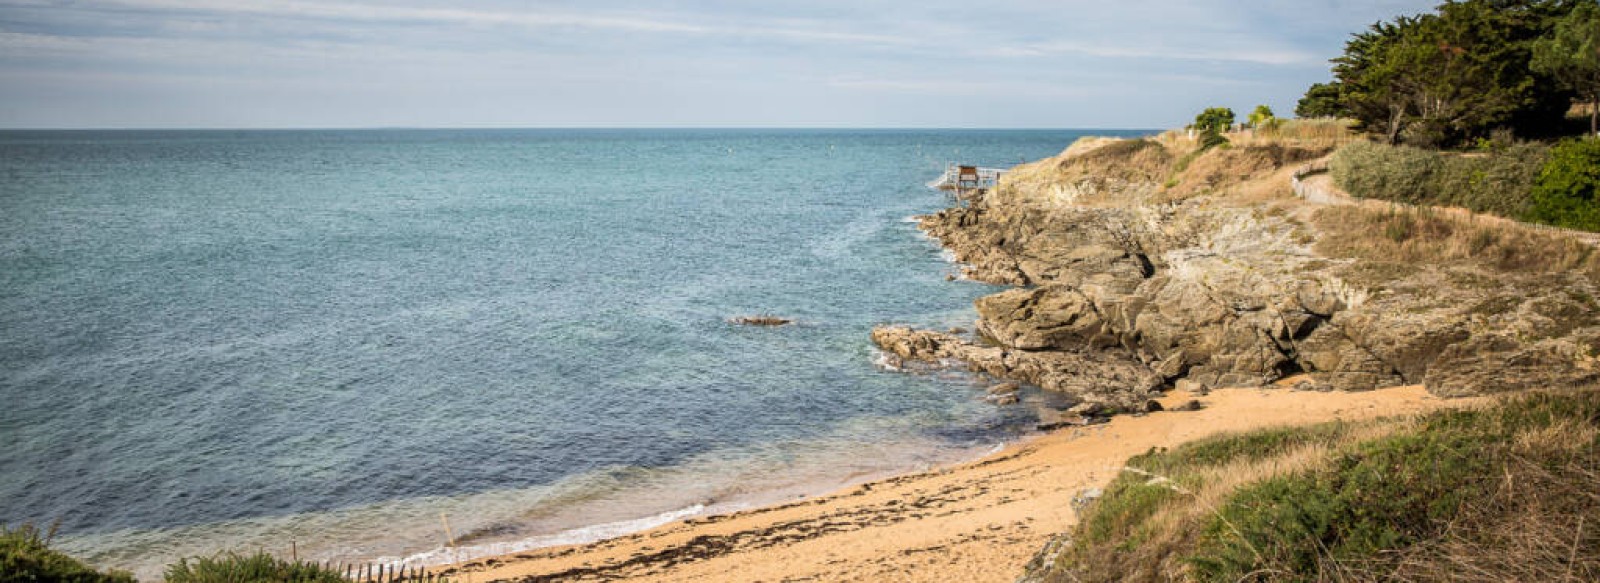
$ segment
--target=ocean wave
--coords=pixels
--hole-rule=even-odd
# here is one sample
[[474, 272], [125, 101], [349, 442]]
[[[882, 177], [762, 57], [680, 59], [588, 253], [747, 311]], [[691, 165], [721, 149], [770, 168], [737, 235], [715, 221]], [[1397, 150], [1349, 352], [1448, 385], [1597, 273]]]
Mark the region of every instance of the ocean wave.
[[551, 547], [587, 544], [638, 532], [708, 512], [708, 507], [702, 504], [695, 505], [642, 518], [607, 523], [572, 529], [556, 533], [508, 541], [453, 547], [440, 547], [402, 557], [389, 556], [375, 558], [372, 562], [395, 568], [402, 567], [428, 567]]

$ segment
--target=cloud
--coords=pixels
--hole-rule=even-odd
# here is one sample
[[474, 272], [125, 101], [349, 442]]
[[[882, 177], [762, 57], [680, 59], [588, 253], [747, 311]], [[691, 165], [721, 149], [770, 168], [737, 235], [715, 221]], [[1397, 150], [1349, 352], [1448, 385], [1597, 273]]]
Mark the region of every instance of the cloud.
[[984, 80], [980, 77], [958, 76], [951, 78], [877, 78], [858, 76], [847, 76], [828, 79], [825, 83], [828, 87], [856, 91], [898, 93], [927, 96], [991, 96], [999, 94], [1016, 95], [1027, 95], [1034, 98], [1058, 98], [1087, 96], [1106, 89], [1102, 86], [1036, 82], [996, 81]]
[[110, 9], [165, 13], [180, 17], [230, 15], [287, 19], [319, 20], [372, 25], [412, 25], [490, 27], [517, 27], [529, 29], [574, 28], [615, 31], [710, 36], [766, 37], [875, 44], [911, 44], [911, 39], [887, 35], [839, 30], [836, 23], [821, 23], [805, 27], [755, 23], [735, 26], [693, 22], [687, 19], [640, 14], [577, 13], [525, 8], [514, 10], [477, 10], [331, 2], [313, 2], [254, 0], [97, 0], [83, 5]]
[[1100, 42], [1055, 41], [1050, 42], [986, 48], [980, 51], [981, 55], [1005, 58], [1037, 58], [1064, 55], [1074, 55], [1118, 59], [1201, 60], [1212, 61], [1228, 61], [1278, 66], [1289, 65], [1320, 64], [1327, 58], [1306, 51], [1290, 48], [1208, 47], [1174, 47], [1142, 43], [1124, 44]]
[[[82, 119], [121, 119], [131, 125], [183, 124], [182, 108], [142, 109], [140, 103], [191, 103], [203, 98], [208, 116], [189, 123], [248, 126], [314, 124], [446, 124], [463, 118], [511, 124], [778, 125], [826, 120], [836, 125], [929, 124], [1023, 123], [1032, 116], [1045, 125], [1105, 125], [1114, 120], [1150, 119], [1148, 126], [1191, 115], [1196, 104], [1289, 106], [1307, 84], [1327, 78], [1326, 62], [1350, 33], [1375, 20], [1425, 8], [1437, 0], [1333, 0], [1239, 4], [1217, 0], [1136, 0], [1116, 3], [1070, 0], [999, 0], [977, 7], [968, 0], [815, 0], [805, 3], [747, 3], [722, 0], [478, 0], [467, 4], [426, 0], [76, 0], [0, 0], [0, 125], [72, 125]], [[65, 116], [65, 103], [97, 110], [96, 116]], [[136, 90], [142, 102], [118, 98]]]

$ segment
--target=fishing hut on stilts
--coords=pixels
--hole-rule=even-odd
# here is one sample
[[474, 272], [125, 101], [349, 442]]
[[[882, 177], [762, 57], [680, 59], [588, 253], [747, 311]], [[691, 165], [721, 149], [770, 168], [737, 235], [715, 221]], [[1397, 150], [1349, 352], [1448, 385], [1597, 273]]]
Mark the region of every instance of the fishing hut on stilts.
[[932, 188], [952, 192], [959, 199], [964, 200], [971, 196], [996, 187], [1001, 176], [1005, 173], [1004, 169], [955, 164], [949, 164], [941, 177], [927, 184]]

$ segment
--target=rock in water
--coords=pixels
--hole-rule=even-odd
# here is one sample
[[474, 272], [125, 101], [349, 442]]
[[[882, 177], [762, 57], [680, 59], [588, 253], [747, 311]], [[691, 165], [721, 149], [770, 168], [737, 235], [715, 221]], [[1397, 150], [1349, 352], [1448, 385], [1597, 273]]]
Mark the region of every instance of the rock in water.
[[732, 321], [737, 324], [755, 326], [782, 326], [794, 322], [790, 319], [773, 316], [741, 316], [733, 319]]
[[1006, 383], [996, 384], [987, 389], [988, 394], [993, 395], [1001, 395], [1017, 393], [1020, 389], [1020, 384], [1013, 382], [1008, 382]]

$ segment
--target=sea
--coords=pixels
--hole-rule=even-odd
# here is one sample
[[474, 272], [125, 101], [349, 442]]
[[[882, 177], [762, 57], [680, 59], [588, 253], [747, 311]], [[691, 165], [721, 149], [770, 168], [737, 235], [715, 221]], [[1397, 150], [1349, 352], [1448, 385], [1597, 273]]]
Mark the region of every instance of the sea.
[[[1061, 398], [1030, 391], [1019, 405], [997, 406], [984, 401], [985, 379], [957, 371], [893, 369], [868, 339], [874, 324], [971, 328], [974, 299], [997, 289], [957, 278], [958, 269], [910, 218], [954, 204], [947, 194], [926, 187], [951, 161], [1003, 167], [1056, 154], [1082, 135], [1138, 135], [1140, 131], [839, 130], [391, 130], [334, 131], [0, 131], [0, 523], [56, 528], [53, 545], [100, 567], [123, 568], [151, 580], [179, 558], [262, 551], [318, 561], [424, 565], [613, 536], [684, 518], [819, 494], [862, 481], [976, 457], [1028, 433], [1041, 408], [1062, 406]], [[790, 318], [788, 327], [751, 327], [729, 321], [750, 314]]]

